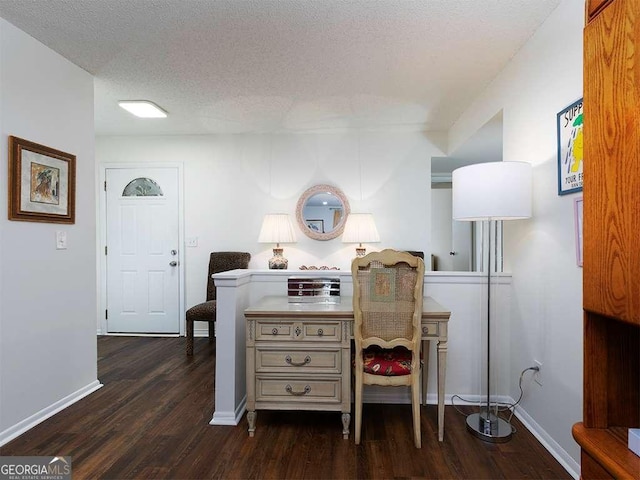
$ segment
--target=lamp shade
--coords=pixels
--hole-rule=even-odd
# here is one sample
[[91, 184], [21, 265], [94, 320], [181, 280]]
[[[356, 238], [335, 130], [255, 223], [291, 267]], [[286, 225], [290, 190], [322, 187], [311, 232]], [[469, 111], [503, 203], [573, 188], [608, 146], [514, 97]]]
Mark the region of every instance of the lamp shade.
[[532, 211], [532, 171], [531, 164], [524, 162], [498, 162], [475, 164], [459, 168], [452, 172], [452, 203], [453, 219], [461, 221], [488, 220], [511, 220], [522, 219], [531, 217]]
[[263, 221], [259, 236], [258, 242], [263, 243], [292, 243], [296, 242], [296, 237], [293, 224], [288, 214], [266, 214]]
[[342, 242], [347, 243], [366, 243], [379, 242], [380, 240], [379, 236], [372, 214], [368, 213], [350, 213], [347, 217], [342, 237]]

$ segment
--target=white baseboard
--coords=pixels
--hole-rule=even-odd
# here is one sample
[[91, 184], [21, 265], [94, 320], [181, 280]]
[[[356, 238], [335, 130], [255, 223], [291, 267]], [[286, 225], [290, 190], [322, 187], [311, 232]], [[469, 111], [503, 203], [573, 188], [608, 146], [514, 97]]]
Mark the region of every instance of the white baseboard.
[[[183, 335], [177, 334], [137, 334], [139, 333], [133, 334], [110, 334], [104, 330], [103, 332], [101, 328], [97, 328], [97, 336], [107, 335], [116, 336], [144, 336], [167, 337], [177, 337]], [[198, 328], [194, 330], [194, 337], [208, 337], [208, 328]]]
[[105, 333], [105, 336], [122, 337], [138, 337], [161, 338], [176, 338], [181, 336], [177, 333], [175, 334], [171, 333], [167, 334], [163, 333]]
[[208, 327], [204, 327], [206, 328], [194, 328], [194, 337], [208, 337]]
[[246, 406], [246, 395], [245, 395], [234, 412], [228, 411], [214, 411], [214, 415], [209, 423], [211, 425], [218, 425], [237, 426], [240, 422], [245, 412]]
[[[363, 394], [363, 402], [368, 403], [406, 404], [411, 404], [410, 390], [409, 387], [395, 387], [395, 388], [371, 386], [365, 386]], [[455, 404], [461, 406], [468, 405], [479, 405], [486, 401], [486, 397], [479, 395], [465, 395], [464, 398], [469, 401], [468, 403], [458, 399]], [[492, 396], [492, 401], [496, 401], [502, 403], [514, 403], [512, 398], [505, 396]], [[437, 393], [428, 393], [426, 403], [430, 405], [437, 405]], [[452, 394], [445, 394], [444, 400], [445, 406], [452, 405]]]
[[36, 413], [15, 425], [1, 432], [0, 433], [0, 447], [42, 422], [88, 395], [94, 392], [103, 386], [98, 380], [93, 382]]

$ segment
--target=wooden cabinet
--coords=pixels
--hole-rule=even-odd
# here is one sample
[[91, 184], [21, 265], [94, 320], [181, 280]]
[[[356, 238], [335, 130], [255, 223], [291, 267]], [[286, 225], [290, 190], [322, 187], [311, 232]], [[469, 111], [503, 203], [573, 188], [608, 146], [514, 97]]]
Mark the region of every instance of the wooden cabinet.
[[584, 326], [584, 398], [583, 421], [572, 428], [574, 437], [581, 447], [582, 478], [640, 478], [640, 459], [627, 448], [627, 428], [640, 426], [640, 52], [640, 2], [636, 0], [590, 0], [587, 4], [587, 24], [584, 31], [584, 250], [583, 288]]
[[636, 0], [615, 0], [585, 27], [584, 44], [584, 304], [585, 310], [640, 325], [640, 81], [640, 55], [636, 51], [640, 46], [640, 3]]
[[310, 304], [289, 308], [285, 297], [280, 303], [270, 303], [268, 298], [245, 311], [247, 322], [246, 344], [247, 348], [247, 403], [249, 435], [254, 436], [257, 410], [322, 410], [342, 412], [343, 437], [348, 438], [349, 433], [351, 402], [350, 375], [350, 331], [353, 320], [351, 305], [338, 305]]

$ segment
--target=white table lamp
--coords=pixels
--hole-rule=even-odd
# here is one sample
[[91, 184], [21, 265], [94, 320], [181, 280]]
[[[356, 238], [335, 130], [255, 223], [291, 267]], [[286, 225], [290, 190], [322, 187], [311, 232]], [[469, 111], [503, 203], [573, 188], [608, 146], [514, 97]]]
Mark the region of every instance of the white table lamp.
[[350, 213], [347, 217], [342, 237], [342, 243], [357, 243], [360, 245], [356, 249], [357, 256], [365, 256], [366, 250], [361, 243], [370, 243], [379, 242], [380, 238], [372, 214], [368, 213]]
[[287, 269], [288, 265], [288, 260], [282, 254], [284, 250], [280, 247], [280, 243], [292, 243], [296, 242], [296, 237], [293, 224], [288, 214], [265, 214], [259, 236], [258, 242], [263, 243], [276, 243], [276, 247], [272, 250], [274, 255], [269, 261], [269, 269]]

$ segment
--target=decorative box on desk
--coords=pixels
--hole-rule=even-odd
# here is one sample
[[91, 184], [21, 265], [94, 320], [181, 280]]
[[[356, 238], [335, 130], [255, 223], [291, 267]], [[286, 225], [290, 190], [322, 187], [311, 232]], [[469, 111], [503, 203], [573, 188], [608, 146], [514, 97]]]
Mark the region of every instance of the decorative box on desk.
[[289, 303], [328, 303], [335, 304], [340, 303], [340, 278], [320, 277], [305, 277], [301, 276], [297, 277], [288, 277], [288, 299]]

